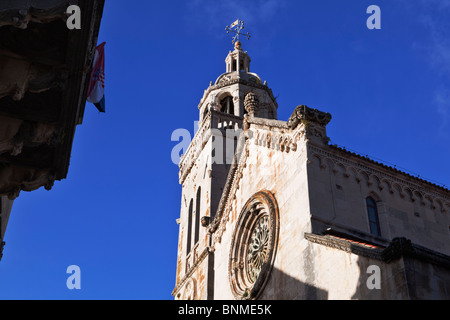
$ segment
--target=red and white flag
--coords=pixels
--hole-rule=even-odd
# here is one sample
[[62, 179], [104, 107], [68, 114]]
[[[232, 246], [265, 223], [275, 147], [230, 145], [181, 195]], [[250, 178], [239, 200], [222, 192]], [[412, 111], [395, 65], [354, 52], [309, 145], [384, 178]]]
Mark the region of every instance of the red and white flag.
[[93, 68], [91, 73], [90, 82], [88, 90], [87, 101], [93, 103], [97, 108], [101, 112], [105, 112], [105, 96], [104, 92], [105, 84], [105, 62], [104, 47], [106, 43], [104, 42], [97, 46], [93, 63]]

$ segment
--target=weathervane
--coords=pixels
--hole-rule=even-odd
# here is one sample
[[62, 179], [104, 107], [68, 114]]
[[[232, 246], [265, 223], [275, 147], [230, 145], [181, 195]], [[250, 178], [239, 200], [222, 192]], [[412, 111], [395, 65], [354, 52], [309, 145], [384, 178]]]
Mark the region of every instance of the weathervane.
[[242, 33], [241, 32], [242, 29], [244, 29], [244, 23], [243, 21], [238, 19], [229, 26], [226, 26], [225, 30], [226, 30], [228, 34], [230, 31], [236, 33], [236, 34], [233, 38], [233, 39], [232, 43], [236, 45], [239, 43], [239, 36], [241, 35], [247, 37], [248, 41], [250, 39], [251, 35], [247, 32], [246, 34]]

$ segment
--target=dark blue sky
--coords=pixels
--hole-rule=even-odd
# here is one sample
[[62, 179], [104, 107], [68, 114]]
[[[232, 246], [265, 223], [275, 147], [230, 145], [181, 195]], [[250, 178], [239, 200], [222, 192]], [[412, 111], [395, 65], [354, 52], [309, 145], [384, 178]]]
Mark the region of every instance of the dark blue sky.
[[[194, 121], [198, 119], [198, 104], [208, 84], [225, 71], [225, 56], [233, 47], [224, 27], [238, 18], [246, 22], [246, 30], [252, 34], [250, 41], [243, 40], [243, 47], [252, 59], [251, 70], [267, 81], [279, 103], [279, 120], [287, 120], [296, 106], [302, 104], [332, 113], [333, 118], [327, 129], [333, 143], [411, 171], [425, 178], [450, 186], [450, 19], [450, 0], [375, 0], [322, 0], [310, 1], [288, 0], [170, 1], [106, 0], [99, 41], [106, 41], [106, 114], [100, 114], [92, 104], [87, 104], [83, 125], [77, 127], [68, 178], [56, 183], [52, 191], [39, 190], [31, 193], [23, 192], [15, 202], [6, 233], [4, 255], [0, 265], [0, 299], [172, 299], [171, 292], [175, 285], [176, 258], [181, 187], [178, 183], [178, 168], [171, 160], [171, 150], [178, 143], [171, 141], [172, 132], [180, 127], [194, 131]], [[66, 267], [77, 264], [81, 270], [81, 290], [67, 290]], [[373, 3], [381, 7], [381, 30], [368, 30], [366, 8]]]

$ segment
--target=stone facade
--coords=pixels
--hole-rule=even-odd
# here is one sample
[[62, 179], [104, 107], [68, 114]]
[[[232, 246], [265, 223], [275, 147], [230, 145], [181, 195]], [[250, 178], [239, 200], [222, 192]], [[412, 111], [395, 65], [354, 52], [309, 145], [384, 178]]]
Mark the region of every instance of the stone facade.
[[[183, 186], [181, 211], [176, 284], [173, 293], [175, 299], [450, 299], [450, 191], [446, 189], [374, 161], [329, 144], [325, 126], [331, 121], [331, 114], [299, 105], [288, 121], [276, 121], [276, 112], [265, 112], [277, 106], [269, 89], [257, 83], [253, 87], [247, 84], [245, 95], [239, 95], [240, 111], [230, 116], [211, 107], [205, 114], [202, 110], [217, 99], [216, 87], [209, 87], [199, 105], [201, 126], [180, 164], [180, 182]], [[230, 53], [227, 59], [227, 77], [238, 82], [248, 77], [249, 61], [245, 62], [245, 71], [239, 72], [233, 71], [228, 63], [234, 55]], [[228, 146], [237, 147], [224, 163], [213, 163], [218, 149], [227, 155], [227, 143], [216, 144], [222, 138], [235, 141]], [[379, 270], [377, 281], [379, 288], [368, 285], [372, 270]], [[236, 83], [227, 80], [219, 90], [234, 90]], [[230, 139], [230, 130], [237, 133]]]

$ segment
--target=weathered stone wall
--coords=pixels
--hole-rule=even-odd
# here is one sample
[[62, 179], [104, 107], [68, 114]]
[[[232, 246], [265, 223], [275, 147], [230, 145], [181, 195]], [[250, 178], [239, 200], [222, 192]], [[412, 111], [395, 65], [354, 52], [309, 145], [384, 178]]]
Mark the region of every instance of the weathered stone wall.
[[415, 259], [404, 258], [404, 266], [405, 274], [407, 279], [409, 295], [411, 299], [429, 299], [450, 300], [450, 269], [440, 266], [428, 263]]
[[[364, 197], [371, 195], [377, 199], [382, 235], [387, 240], [400, 236], [413, 238], [413, 242], [445, 252], [449, 247], [443, 245], [448, 236], [446, 213], [441, 211], [442, 207], [431, 208], [419, 203], [412, 204], [413, 212], [408, 213], [411, 208], [408, 199], [390, 192], [388, 187], [380, 188], [380, 184], [369, 174], [365, 181], [360, 162], [357, 172], [334, 163], [327, 162], [311, 153], [303, 136], [283, 129], [282, 125], [274, 127], [252, 123], [250, 127], [251, 134], [236, 173], [229, 201], [223, 213], [222, 221], [226, 223], [216, 236], [214, 244], [215, 264], [215, 299], [234, 299], [230, 286], [230, 276], [229, 263], [233, 232], [246, 201], [259, 191], [268, 190], [274, 194], [279, 208], [279, 238], [272, 273], [259, 299], [434, 299], [448, 296], [449, 270], [421, 261], [403, 257], [394, 261], [387, 262], [311, 242], [304, 238], [305, 233], [326, 231], [322, 227], [329, 225], [360, 232], [371, 240]], [[372, 289], [367, 286], [367, 280], [372, 275], [367, 268], [374, 265], [380, 268], [380, 289]], [[295, 150], [281, 150], [280, 138], [289, 135], [296, 146]], [[425, 227], [429, 224], [433, 224], [431, 231], [437, 230], [435, 239], [427, 239]], [[395, 209], [402, 210], [405, 216], [401, 222], [397, 220]], [[417, 233], [407, 232], [395, 233], [396, 228], [403, 228]], [[422, 218], [424, 222], [417, 224], [417, 218]], [[315, 224], [314, 219], [320, 220], [321, 224]], [[420, 212], [419, 217], [414, 212]]]
[[[203, 148], [192, 167], [182, 165], [181, 173], [183, 186], [177, 278], [177, 286], [174, 294], [176, 299], [235, 299], [236, 291], [230, 284], [230, 278], [236, 279], [234, 271], [230, 271], [230, 260], [236, 228], [248, 200], [261, 191], [267, 190], [275, 197], [278, 210], [278, 234], [272, 270], [258, 299], [450, 299], [450, 277], [448, 257], [441, 256], [436, 264], [432, 257], [441, 253], [449, 255], [449, 221], [450, 205], [448, 191], [438, 187], [328, 145], [324, 123], [330, 120], [325, 115], [305, 108], [296, 109], [301, 118], [309, 111], [315, 116], [305, 115], [318, 122], [312, 123], [300, 118], [297, 123], [248, 117], [244, 122], [245, 132], [239, 139], [244, 145], [238, 162], [231, 164], [230, 159], [223, 165], [212, 165], [212, 158], [218, 157], [211, 138], [203, 145], [194, 142], [194, 148]], [[202, 190], [199, 217], [206, 216], [212, 218], [209, 228], [200, 227], [200, 241], [192, 250], [191, 255], [186, 256], [186, 238], [189, 204], [192, 198], [194, 218], [196, 214], [196, 196], [199, 186]], [[430, 250], [424, 250], [425, 260], [402, 255], [387, 260], [381, 253], [391, 240], [397, 237], [404, 237]], [[370, 234], [366, 202], [368, 195], [376, 200], [382, 237]], [[328, 238], [324, 235], [330, 229], [350, 235], [349, 239], [337, 237], [345, 246], [334, 246], [320, 240], [315, 242], [305, 235]], [[380, 267], [380, 289], [370, 288], [367, 284], [370, 266]], [[360, 250], [347, 250], [352, 236], [361, 237], [364, 248], [376, 248], [368, 254], [359, 254]], [[245, 270], [233, 260], [234, 269]]]
[[[189, 175], [183, 182], [181, 205], [179, 224], [179, 238], [177, 264], [177, 269], [176, 284], [178, 284], [186, 274], [195, 264], [197, 260], [206, 247], [207, 241], [206, 229], [202, 227], [199, 218], [199, 241], [196, 246], [194, 242], [196, 217], [210, 216], [211, 186], [210, 170], [211, 166], [209, 154], [211, 154], [211, 139], [204, 147], [203, 151], [197, 159], [190, 171]], [[191, 237], [191, 251], [189, 255], [187, 253], [187, 238], [189, 222], [189, 208], [192, 200], [192, 214]], [[200, 212], [197, 212], [197, 193], [200, 187]], [[203, 284], [199, 284], [197, 280], [197, 286], [203, 286]]]
[[[358, 299], [363, 300], [393, 300], [416, 299], [450, 299], [450, 269], [410, 257], [402, 257], [388, 263], [377, 259], [359, 255], [323, 245], [309, 242], [305, 238], [299, 248], [303, 257], [302, 262], [298, 267], [300, 271], [298, 278], [288, 277], [281, 272], [274, 272], [272, 283], [280, 288], [278, 296], [265, 293], [264, 298], [273, 299], [279, 299], [276, 297], [286, 297], [290, 299], [315, 299], [342, 300]], [[379, 267], [379, 287], [375, 288], [369, 285], [374, 283], [372, 266]]]
[[[388, 169], [382, 168], [362, 159], [358, 160], [331, 148], [318, 148], [311, 145], [308, 150], [308, 157], [310, 161], [308, 168], [308, 185], [311, 204], [311, 213], [314, 217], [334, 225], [358, 230], [363, 233], [370, 234], [366, 202], [366, 198], [370, 196], [376, 201], [382, 238], [390, 240], [396, 237], [404, 237], [409, 239], [413, 242], [442, 253], [450, 254], [449, 240], [450, 236], [449, 230], [450, 220], [449, 194], [432, 186], [426, 186], [420, 182]], [[314, 230], [318, 232], [323, 230]]]
[[[246, 163], [238, 168], [234, 182], [236, 186], [232, 191], [229, 204], [230, 211], [225, 210], [222, 219], [226, 221], [226, 225], [220, 238], [215, 244], [215, 299], [234, 299], [230, 288], [229, 275], [229, 256], [234, 228], [244, 205], [254, 194], [262, 190], [269, 190], [274, 194], [279, 208], [280, 225], [278, 244], [271, 277], [276, 279], [277, 270], [281, 270], [285, 274], [297, 277], [299, 272], [298, 267], [302, 260], [301, 252], [297, 249], [303, 238], [303, 232], [310, 230], [309, 225], [308, 192], [306, 174], [306, 165], [307, 161], [305, 145], [295, 142], [296, 146], [295, 151], [291, 148], [281, 151], [279, 139], [273, 139], [288, 134], [288, 129], [272, 127], [270, 133], [264, 126], [252, 125], [253, 138], [247, 141], [247, 148], [244, 152], [241, 164]], [[264, 291], [270, 296], [283, 298], [278, 287], [269, 281]], [[271, 137], [268, 141], [267, 132]]]
[[[340, 300], [361, 299], [365, 300], [374, 299], [408, 299], [406, 284], [401, 260], [387, 264], [378, 260], [365, 257], [314, 243], [307, 243], [303, 251], [304, 257], [303, 264], [299, 266], [303, 274], [302, 279], [313, 288], [318, 288], [321, 295], [314, 296], [314, 290], [310, 290], [310, 295], [305, 294], [297, 298], [304, 299], [318, 299]], [[368, 271], [368, 267], [372, 265], [380, 267], [380, 289], [371, 289], [367, 286], [367, 282], [372, 273]]]

